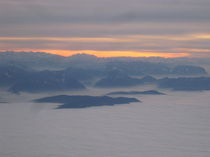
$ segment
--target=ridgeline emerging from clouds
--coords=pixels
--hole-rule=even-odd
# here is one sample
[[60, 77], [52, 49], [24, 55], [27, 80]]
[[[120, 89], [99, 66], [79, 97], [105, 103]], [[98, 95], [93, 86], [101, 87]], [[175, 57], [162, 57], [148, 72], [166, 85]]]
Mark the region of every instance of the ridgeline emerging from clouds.
[[[176, 60], [157, 58], [135, 58], [124, 57], [118, 58], [99, 58], [93, 55], [81, 54], [69, 57], [65, 57], [43, 53], [24, 53], [6, 52], [4, 53], [0, 53], [0, 86], [7, 89], [11, 92], [17, 93], [22, 92], [38, 92], [57, 91], [80, 90], [84, 89], [89, 86], [93, 87], [104, 88], [127, 87], [145, 85], [156, 85], [162, 88], [168, 88], [178, 90], [209, 90], [210, 87], [204, 84], [210, 84], [210, 79], [206, 77], [207, 73], [203, 67], [191, 64], [187, 64], [186, 60]], [[157, 79], [156, 76], [161, 77], [169, 76], [172, 77], [183, 76], [179, 78], [167, 78]], [[188, 76], [189, 78], [181, 78], [184, 76]], [[197, 78], [190, 78], [190, 77], [196, 77]], [[180, 64], [181, 62], [186, 64]]]
[[59, 55], [42, 52], [24, 52], [7, 51], [3, 52], [0, 52], [0, 65], [12, 65], [21, 67], [25, 68], [42, 69], [59, 69], [72, 67], [85, 68], [91, 67], [100, 68], [110, 64], [116, 64], [113, 66], [117, 66], [118, 62], [121, 64], [120, 62], [122, 61], [126, 62], [140, 62], [137, 64], [141, 64], [140, 61], [142, 62], [159, 63], [163, 65], [164, 64], [169, 64], [173, 66], [173, 67], [181, 65], [210, 65], [210, 58], [191, 58], [187, 57], [175, 58], [150, 57], [97, 57], [93, 55], [83, 53], [79, 53], [68, 57], [61, 56]]

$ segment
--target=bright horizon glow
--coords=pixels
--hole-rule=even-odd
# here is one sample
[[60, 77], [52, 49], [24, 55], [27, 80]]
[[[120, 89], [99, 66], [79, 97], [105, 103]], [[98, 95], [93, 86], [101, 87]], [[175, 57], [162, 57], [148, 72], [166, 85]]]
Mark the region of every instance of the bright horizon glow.
[[70, 56], [79, 53], [85, 53], [101, 57], [156, 57], [173, 58], [182, 57], [203, 58], [210, 57], [210, 5], [210, 1], [206, 0], [197, 1], [195, 0], [176, 0], [176, 2], [172, 0], [166, 0], [162, 1], [154, 0], [150, 1], [146, 0], [117, 0], [113, 1], [101, 0], [62, 0], [58, 1], [52, 0], [0, 0], [0, 51], [10, 51], [8, 50], [19, 51], [45, 52], [65, 56]]
[[98, 57], [158, 57], [169, 58], [186, 57], [190, 55], [187, 53], [166, 53], [152, 52], [148, 52], [130, 51], [103, 51], [85, 50], [69, 51], [67, 50], [44, 50], [44, 52], [46, 52], [63, 56], [71, 56], [80, 53], [82, 53], [94, 55]]
[[[93, 55], [99, 57], [107, 58], [108, 57], [154, 57], [171, 58], [188, 57], [190, 57], [190, 53], [170, 53], [152, 52], [147, 52], [141, 51], [143, 52], [137, 51], [105, 51], [87, 50], [39, 50], [25, 49], [21, 50], [23, 49], [19, 50], [11, 50], [9, 51], [20, 52], [27, 52], [31, 53], [36, 52], [43, 52], [58, 55], [66, 57], [71, 56], [77, 54], [88, 54]], [[0, 52], [6, 52], [4, 51], [6, 50], [2, 51]]]
[[[45, 52], [58, 55], [65, 56], [69, 56], [80, 53], [84, 53], [94, 55], [98, 57], [160, 57], [167, 58], [190, 57], [207, 57], [210, 52], [210, 49], [191, 48], [186, 46], [182, 46], [186, 48], [176, 47], [178, 48], [172, 48], [177, 45], [181, 45], [190, 41], [198, 43], [202, 40], [206, 42], [210, 39], [210, 34], [196, 33], [198, 34], [161, 35], [144, 35], [140, 34], [132, 35], [127, 35], [100, 37], [11, 37], [0, 37], [0, 45], [2, 49], [0, 51], [9, 51], [7, 50], [17, 51]], [[69, 43], [70, 43], [73, 50], [67, 48]], [[30, 43], [26, 48], [24, 44], [26, 42]], [[39, 44], [34, 47], [33, 42], [37, 43]], [[123, 48], [126, 44], [128, 47]], [[39, 46], [43, 42], [44, 44]], [[82, 48], [80, 50], [80, 44]], [[89, 50], [89, 44], [91, 48]], [[140, 45], [139, 49], [137, 45]], [[112, 50], [112, 45], [113, 47], [114, 50]], [[134, 50], [131, 48], [134, 47]], [[119, 47], [115, 46], [119, 45]], [[165, 47], [170, 46], [167, 48]]]

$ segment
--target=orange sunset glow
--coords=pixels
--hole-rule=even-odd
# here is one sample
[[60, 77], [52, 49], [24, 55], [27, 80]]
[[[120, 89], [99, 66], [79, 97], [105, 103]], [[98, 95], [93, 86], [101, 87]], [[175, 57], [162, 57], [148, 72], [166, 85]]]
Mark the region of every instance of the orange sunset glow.
[[18, 52], [18, 51], [41, 52], [45, 52], [58, 55], [65, 56], [69, 56], [80, 53], [84, 53], [94, 55], [98, 57], [161, 57], [166, 58], [189, 57], [208, 57], [210, 50], [209, 48], [205, 48], [201, 49], [199, 45], [201, 42], [207, 43], [210, 39], [210, 33], [190, 33], [192, 34], [164, 35], [145, 35], [141, 34], [131, 35], [119, 35], [103, 37], [52, 37], [22, 37], [8, 36], [0, 37], [0, 51], [10, 51], [10, 50]]
[[86, 50], [39, 50], [25, 49], [23, 50], [14, 50], [14, 52], [44, 52], [57, 55], [64, 56], [66, 57], [71, 56], [77, 54], [81, 54], [81, 53], [93, 55], [99, 57], [105, 57], [103, 58], [112, 57], [154, 57], [171, 58], [188, 57], [190, 56], [190, 53], [164, 53], [156, 52], [132, 51], [104, 51]]
[[0, 0], [0, 157], [151, 157], [210, 157], [210, 0]]
[[169, 58], [182, 57], [186, 57], [191, 55], [187, 53], [163, 53], [147, 52], [129, 51], [103, 51], [85, 50], [72, 51], [64, 50], [43, 50], [43, 52], [46, 52], [58, 55], [65, 56], [70, 56], [75, 54], [82, 53], [94, 55], [98, 57], [158, 57]]

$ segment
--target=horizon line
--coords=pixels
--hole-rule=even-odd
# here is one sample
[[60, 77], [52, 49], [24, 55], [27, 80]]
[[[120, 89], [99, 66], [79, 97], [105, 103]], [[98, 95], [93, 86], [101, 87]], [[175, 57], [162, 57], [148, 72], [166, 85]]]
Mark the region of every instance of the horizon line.
[[94, 50], [49, 50], [45, 49], [41, 50], [25, 49], [19, 49], [17, 50], [0, 50], [0, 53], [7, 52], [12, 52], [17, 53], [21, 52], [28, 53], [44, 53], [56, 55], [66, 57], [70, 57], [79, 54], [83, 54], [92, 55], [96, 57], [103, 58], [116, 58], [120, 57], [139, 58], [179, 58], [186, 57], [195, 58], [189, 53], [184, 53], [160, 52], [142, 51], [144, 52], [138, 51], [110, 51], [98, 50], [100, 51]]

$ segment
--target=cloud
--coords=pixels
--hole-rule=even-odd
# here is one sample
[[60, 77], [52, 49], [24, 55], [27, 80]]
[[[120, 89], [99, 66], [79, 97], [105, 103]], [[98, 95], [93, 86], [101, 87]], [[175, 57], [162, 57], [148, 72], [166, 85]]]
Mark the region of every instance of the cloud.
[[[47, 0], [0, 0], [0, 37], [13, 38], [17, 40], [0, 40], [1, 49], [11, 48], [15, 48], [69, 49], [82, 50], [86, 49], [99, 50], [140, 50], [145, 49], [170, 50], [176, 48], [193, 48], [202, 49], [200, 48], [210, 49], [209, 41], [209, 37], [203, 35], [210, 34], [210, 0], [120, 0]], [[138, 36], [138, 40], [132, 38], [132, 42], [128, 42], [134, 35]], [[191, 37], [195, 34], [200, 34], [200, 37]], [[24, 38], [27, 40], [19, 40]]]
[[9, 1], [1, 1], [1, 14], [0, 19], [11, 24], [18, 23], [55, 23], [53, 22], [62, 23], [117, 23], [121, 23], [135, 21], [139, 22], [158, 21], [178, 21], [182, 22], [184, 21], [195, 22], [206, 21], [210, 20], [210, 9], [209, 11], [210, 2], [203, 0], [198, 1], [192, 0], [149, 0], [117, 0], [113, 1], [109, 0], [76, 0], [62, 0], [58, 1], [52, 0], [34, 1], [30, 0], [26, 1], [25, 0], [13, 1]]

